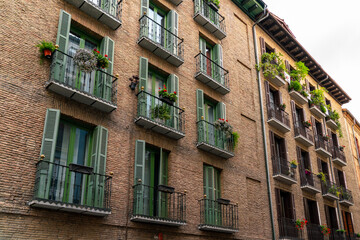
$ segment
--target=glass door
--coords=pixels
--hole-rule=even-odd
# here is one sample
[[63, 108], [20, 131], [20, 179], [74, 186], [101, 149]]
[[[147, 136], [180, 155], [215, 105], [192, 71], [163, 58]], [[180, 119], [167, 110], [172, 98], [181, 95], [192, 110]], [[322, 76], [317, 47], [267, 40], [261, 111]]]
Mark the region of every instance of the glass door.
[[[159, 90], [164, 88], [165, 86], [166, 88], [166, 81], [164, 77], [152, 71], [149, 71], [148, 76], [147, 83], [147, 87], [146, 91], [152, 95], [149, 95], [147, 95], [147, 100], [146, 98], [147, 104], [147, 110], [148, 116], [146, 117], [153, 118], [153, 113], [152, 109], [153, 109], [157, 106], [159, 107], [163, 105], [166, 107], [168, 106], [157, 98], [159, 98]], [[153, 95], [154, 97], [150, 96]]]
[[162, 46], [164, 46], [165, 40], [164, 42], [165, 36], [165, 32], [164, 30], [166, 26], [165, 25], [165, 18], [166, 14], [161, 10], [155, 6], [151, 4], [150, 3], [149, 10], [149, 18], [152, 20], [149, 20], [149, 38], [158, 43]]
[[206, 139], [208, 143], [215, 146], [215, 128], [212, 124], [216, 121], [215, 110], [215, 108], [213, 104], [207, 101], [206, 100], [204, 104], [205, 112], [205, 119], [207, 123], [206, 124], [207, 139]]

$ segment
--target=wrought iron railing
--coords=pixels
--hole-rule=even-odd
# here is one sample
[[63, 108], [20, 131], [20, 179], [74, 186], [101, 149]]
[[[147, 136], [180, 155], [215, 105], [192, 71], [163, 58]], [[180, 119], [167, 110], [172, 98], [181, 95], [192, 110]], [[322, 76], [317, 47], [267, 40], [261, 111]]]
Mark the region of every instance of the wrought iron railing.
[[91, 207], [106, 210], [110, 210], [111, 187], [112, 181], [112, 177], [94, 172], [94, 168], [75, 164], [64, 165], [43, 160], [42, 160], [37, 163], [37, 167], [34, 192], [34, 199], [50, 202], [72, 204], [70, 205]]
[[276, 119], [287, 126], [287, 127], [291, 127], [290, 126], [289, 114], [286, 112], [280, 109], [280, 107], [276, 106], [275, 106], [272, 104], [268, 104], [268, 119], [274, 118]]
[[329, 152], [331, 152], [330, 147], [330, 145], [329, 140], [327, 140], [322, 136], [318, 134], [315, 134], [314, 141], [315, 139], [315, 149], [320, 148], [322, 148]]
[[140, 32], [139, 39], [144, 37], [149, 39], [153, 42], [170, 52], [170, 53], [175, 55], [179, 58], [183, 60], [184, 59], [184, 55], [183, 40], [173, 33], [152, 19], [146, 15], [143, 15], [140, 19]]
[[217, 128], [214, 124], [209, 122], [205, 120], [201, 120], [197, 122], [198, 134], [198, 143], [202, 143], [200, 142], [206, 143], [213, 146], [229, 152], [233, 152], [234, 147], [234, 143], [232, 135], [219, 128]]
[[300, 135], [304, 137], [310, 141], [313, 142], [313, 134], [310, 132], [312, 132], [309, 128], [305, 127], [303, 123], [299, 121], [297, 121], [294, 128], [295, 136], [296, 137]]
[[337, 197], [341, 196], [340, 195], [340, 187], [335, 183], [328, 180], [324, 182], [322, 181], [321, 180], [322, 192], [323, 195], [327, 194], [331, 194]]
[[295, 224], [295, 220], [287, 218], [280, 218], [278, 219], [279, 227], [279, 238], [294, 239], [301, 239], [302, 235], [301, 237], [302, 232], [297, 229]]
[[351, 203], [353, 203], [353, 199], [352, 192], [344, 187], [340, 186], [342, 187], [339, 187], [340, 192], [339, 199], [340, 197], [340, 201], [347, 201]]
[[200, 14], [204, 16], [206, 18], [224, 33], [226, 32], [225, 18], [216, 11], [209, 6], [208, 1], [204, 0], [197, 0], [199, 1], [194, 1], [194, 15]]
[[230, 203], [230, 201], [221, 199], [216, 200], [204, 199], [199, 200], [200, 208], [200, 226], [204, 226], [204, 225], [224, 228], [237, 231], [239, 227], [238, 205], [236, 204]]
[[339, 147], [335, 146], [334, 145], [332, 152], [332, 158], [334, 159], [338, 158], [344, 162], [346, 163], [346, 159], [345, 154], [343, 151], [341, 151]]
[[294, 179], [292, 180], [296, 180], [296, 169], [291, 167], [289, 162], [285, 158], [275, 156], [277, 157], [272, 157], [273, 169], [273, 175], [280, 175], [288, 177]]
[[322, 232], [321, 234], [321, 229], [320, 225], [316, 224], [314, 224], [308, 223], [306, 227], [307, 230], [308, 240], [324, 240], [324, 236]]
[[121, 20], [122, 14], [122, 0], [89, 0], [88, 2], [97, 7], [103, 10], [107, 13], [115, 17], [116, 19]]
[[138, 100], [138, 105], [137, 112], [138, 116], [144, 117], [162, 125], [173, 128], [178, 131], [184, 133], [185, 131], [185, 111], [177, 106], [173, 103], [169, 102], [162, 98], [153, 95], [145, 91], [141, 91], [137, 94]]
[[212, 60], [202, 53], [198, 53], [195, 57], [196, 61], [196, 73], [202, 73], [206, 75], [219, 83], [224, 86], [224, 87], [229, 88], [229, 79], [228, 70], [225, 69]]
[[320, 178], [316, 175], [312, 173], [307, 172], [304, 170], [302, 171], [300, 171], [300, 175], [301, 187], [306, 186], [310, 186], [315, 188], [319, 190], [320, 192], [321, 187]]
[[162, 185], [160, 185], [153, 187], [141, 184], [133, 185], [134, 194], [133, 203], [133, 217], [138, 216], [142, 217], [146, 217], [159, 220], [163, 220], [179, 222], [186, 222], [186, 193], [175, 192], [174, 188]]
[[54, 50], [52, 58], [52, 62], [50, 72], [50, 82], [52, 81], [57, 82], [61, 84], [81, 92], [85, 94], [99, 99], [106, 102], [116, 105], [117, 101], [117, 77], [110, 74], [99, 68], [91, 72], [86, 72], [82, 71], [78, 68], [72, 58], [74, 57], [59, 50]]
[[347, 240], [352, 239], [350, 238], [347, 239], [346, 235], [344, 234], [346, 233], [337, 232], [336, 230], [338, 229], [334, 228], [330, 230], [329, 240]]

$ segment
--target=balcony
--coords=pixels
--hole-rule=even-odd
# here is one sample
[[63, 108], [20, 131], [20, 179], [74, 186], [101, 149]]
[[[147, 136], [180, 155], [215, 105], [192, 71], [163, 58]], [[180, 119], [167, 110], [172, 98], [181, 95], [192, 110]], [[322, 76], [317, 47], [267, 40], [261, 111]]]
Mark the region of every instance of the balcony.
[[315, 151], [322, 156], [326, 158], [330, 157], [332, 156], [328, 140], [325, 140], [323, 136], [316, 134], [314, 140], [315, 138]]
[[326, 116], [326, 125], [331, 128], [331, 129], [335, 131], [338, 130], [338, 126], [336, 122], [328, 116]]
[[46, 88], [58, 94], [92, 107], [104, 112], [109, 113], [113, 111], [117, 108], [116, 102], [117, 92], [117, 78], [99, 69], [89, 73], [80, 71], [73, 61], [73, 57], [58, 50], [56, 50], [53, 54], [52, 62], [50, 72], [50, 80], [45, 84]]
[[339, 203], [345, 206], [353, 206], [354, 204], [353, 199], [352, 192], [344, 187], [340, 187]]
[[230, 203], [230, 201], [225, 199], [209, 200], [211, 199], [199, 199], [200, 209], [200, 223], [198, 226], [198, 230], [219, 232], [228, 233], [235, 233], [239, 231], [238, 214], [238, 205]]
[[146, 15], [143, 15], [140, 19], [140, 31], [139, 38], [137, 42], [139, 45], [153, 53], [157, 56], [165, 60], [169, 63], [177, 67], [178, 67], [184, 63], [184, 57], [183, 40], [158, 23], [153, 20]]
[[196, 71], [195, 78], [208, 86], [213, 89], [224, 95], [230, 92], [229, 85], [229, 80], [228, 71], [223, 68], [212, 60], [203, 54], [201, 53], [200, 53], [195, 56], [196, 62]]
[[321, 185], [320, 180], [315, 174], [311, 173], [306, 174], [305, 171], [300, 171], [301, 189], [310, 193], [316, 194], [321, 192]]
[[314, 145], [313, 140], [313, 136], [312, 132], [309, 128], [305, 127], [303, 123], [299, 122], [297, 122], [295, 128], [294, 126], [295, 140], [307, 147], [313, 146]]
[[279, 239], [284, 239], [301, 240], [303, 239], [301, 235], [301, 231], [298, 231], [298, 230], [295, 225], [295, 220], [287, 218], [279, 218], [278, 222], [279, 226]]
[[321, 232], [321, 228], [320, 225], [316, 224], [314, 224], [308, 223], [306, 227], [307, 230], [308, 240], [324, 240], [324, 236]]
[[115, 0], [64, 0], [78, 8], [82, 11], [101, 22], [109, 27], [114, 30], [118, 29], [122, 24], [121, 20], [122, 10], [122, 0], [119, 1]]
[[218, 13], [218, 12], [211, 8], [207, 1], [203, 0], [198, 0], [200, 1], [194, 1], [194, 20], [201, 25], [216, 37], [220, 40], [221, 40], [226, 37], [226, 35], [225, 18]]
[[186, 194], [184, 193], [175, 192], [173, 188], [168, 186], [160, 185], [153, 187], [141, 184], [136, 184], [138, 185], [133, 186], [134, 191], [133, 208], [133, 212], [130, 220], [136, 222], [150, 223], [163, 225], [174, 226], [181, 226], [186, 225]]
[[289, 165], [290, 165], [288, 161], [285, 159], [281, 157], [274, 157], [272, 158], [273, 168], [273, 178], [286, 184], [290, 185], [295, 184], [297, 183], [296, 178], [296, 169], [290, 167]]
[[42, 160], [37, 163], [37, 167], [34, 192], [34, 197], [28, 204], [33, 207], [44, 208], [53, 210], [78, 213], [97, 216], [105, 216], [111, 214], [110, 204], [111, 192], [111, 187], [112, 177], [92, 172], [94, 168], [75, 164], [71, 164], [67, 166]]
[[316, 118], [321, 119], [325, 118], [326, 114], [321, 111], [320, 107], [316, 105], [314, 105], [310, 106], [310, 110], [309, 108], [310, 111]]
[[167, 0], [176, 6], [180, 5], [183, 1], [184, 0]]
[[307, 103], [308, 103], [308, 99], [299, 92], [294, 90], [291, 90], [289, 93], [290, 97], [297, 103], [302, 106], [303, 105]]
[[355, 240], [359, 239], [354, 236], [353, 238], [347, 238], [346, 235], [340, 232], [336, 232], [336, 230], [338, 229], [334, 228], [330, 230], [329, 240]]
[[335, 146], [333, 147], [332, 156], [332, 161], [337, 164], [341, 166], [346, 166], [347, 164], [345, 155], [343, 151], [341, 151], [339, 147]]
[[328, 181], [324, 182], [321, 182], [322, 188], [322, 194], [324, 198], [326, 198], [331, 201], [339, 200], [339, 195], [340, 193], [339, 188], [335, 183]]
[[201, 120], [197, 122], [198, 133], [198, 137], [197, 148], [201, 149], [208, 152], [220, 157], [227, 159], [233, 157], [234, 157], [233, 148], [233, 141], [232, 137], [228, 137], [225, 132], [220, 129], [217, 129], [213, 123], [208, 122], [204, 120]]
[[267, 81], [276, 87], [281, 87], [285, 85], [286, 83], [287, 82], [283, 79], [278, 75], [277, 75], [274, 77], [273, 77], [269, 75], [270, 76], [265, 77]]
[[138, 99], [137, 114], [137, 118], [135, 119], [135, 123], [147, 129], [150, 129], [166, 136], [177, 140], [183, 138], [185, 135], [185, 114], [184, 110], [157, 97], [151, 94], [144, 91], [140, 91], [137, 95]]
[[276, 106], [269, 104], [268, 105], [268, 124], [270, 125], [279, 131], [283, 133], [286, 133], [290, 131], [291, 130], [290, 126], [289, 115], [288, 113], [282, 110], [277, 106]]

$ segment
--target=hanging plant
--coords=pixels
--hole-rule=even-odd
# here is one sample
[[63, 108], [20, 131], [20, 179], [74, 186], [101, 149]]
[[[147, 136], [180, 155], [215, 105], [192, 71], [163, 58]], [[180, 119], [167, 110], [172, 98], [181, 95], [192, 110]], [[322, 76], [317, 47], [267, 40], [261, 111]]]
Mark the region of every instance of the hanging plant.
[[52, 54], [58, 47], [59, 46], [55, 45], [51, 42], [48, 42], [43, 40], [38, 43], [40, 44], [34, 45], [39, 48], [40, 56], [40, 62], [42, 65], [44, 57], [45, 58], [50, 59], [52, 55]]
[[290, 74], [290, 75], [294, 80], [299, 82], [307, 76], [309, 70], [303, 62], [300, 61], [295, 63], [295, 69], [292, 70]]
[[325, 225], [320, 225], [321, 231], [321, 233], [325, 236], [329, 236], [330, 232], [331, 232], [330, 228], [329, 228]]
[[321, 180], [322, 182], [326, 184], [326, 176], [323, 172], [319, 172], [317, 175]]
[[219, 119], [214, 122], [214, 124], [215, 128], [220, 130], [224, 132], [225, 132], [227, 138], [231, 138], [233, 132], [233, 128], [232, 127], [228, 122], [228, 120], [222, 119], [219, 118]]
[[303, 230], [307, 224], [309, 222], [305, 219], [301, 219], [303, 220], [297, 219], [299, 220], [296, 220], [295, 224], [297, 229], [299, 230]]
[[96, 56], [97, 60], [97, 67], [100, 68], [104, 69], [108, 68], [109, 64], [109, 61], [111, 59], [107, 57], [109, 56], [105, 54], [104, 57], [101, 53], [100, 55], [100, 50], [99, 52], [96, 48], [93, 50], [93, 54]]
[[97, 69], [97, 59], [95, 55], [91, 52], [85, 49], [78, 49], [75, 54], [73, 58], [73, 60], [75, 64], [79, 69], [80, 70], [84, 72], [91, 72]]
[[160, 104], [158, 105], [157, 105], [151, 109], [153, 117], [156, 118], [160, 119], [166, 121], [164, 120], [169, 120], [171, 118], [170, 111], [170, 107], [165, 104]]
[[277, 54], [279, 53], [271, 52], [273, 53], [264, 53], [261, 57], [261, 62], [259, 65], [255, 65], [256, 68], [259, 72], [261, 68], [265, 77], [275, 78], [278, 74], [281, 78], [285, 79], [284, 71], [285, 72], [286, 72], [286, 68], [284, 62], [281, 57], [281, 53]]

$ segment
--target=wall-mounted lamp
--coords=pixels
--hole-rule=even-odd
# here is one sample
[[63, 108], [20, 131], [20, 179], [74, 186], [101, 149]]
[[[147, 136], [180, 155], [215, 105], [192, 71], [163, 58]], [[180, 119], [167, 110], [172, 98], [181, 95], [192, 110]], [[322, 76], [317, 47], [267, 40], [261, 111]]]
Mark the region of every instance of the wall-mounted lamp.
[[136, 88], [137, 83], [138, 85], [139, 77], [137, 76], [133, 76], [130, 78], [129, 79], [131, 82], [129, 86], [131, 89], [131, 90], [135, 90]]

